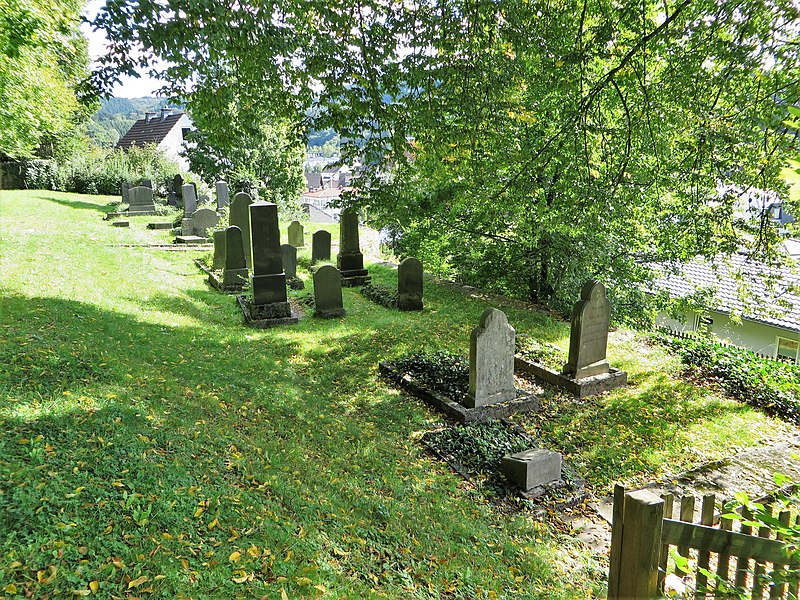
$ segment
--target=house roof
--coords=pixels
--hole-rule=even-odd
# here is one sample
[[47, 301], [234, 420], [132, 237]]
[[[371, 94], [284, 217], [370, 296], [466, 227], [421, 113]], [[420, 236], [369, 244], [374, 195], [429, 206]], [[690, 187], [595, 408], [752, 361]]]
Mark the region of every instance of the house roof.
[[[705, 305], [707, 309], [727, 314], [736, 314], [747, 320], [800, 333], [800, 276], [785, 269], [780, 270], [740, 254], [725, 258], [721, 257], [712, 261], [698, 259], [677, 267], [676, 273], [662, 265], [664, 276], [654, 281], [656, 290], [669, 292], [671, 298], [686, 298], [699, 292], [709, 291], [713, 299]], [[745, 293], [742, 286], [747, 286]]]
[[135, 122], [128, 131], [118, 142], [116, 147], [119, 148], [127, 149], [134, 145], [142, 147], [146, 144], [153, 144], [157, 145], [162, 142], [167, 135], [183, 116], [183, 112], [175, 112], [163, 118], [159, 115], [154, 116], [149, 122], [145, 119], [141, 119]]

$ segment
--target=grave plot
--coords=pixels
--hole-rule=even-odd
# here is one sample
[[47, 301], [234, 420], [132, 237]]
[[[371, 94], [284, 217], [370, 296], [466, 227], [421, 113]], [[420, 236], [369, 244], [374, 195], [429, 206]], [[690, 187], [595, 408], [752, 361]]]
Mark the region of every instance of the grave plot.
[[404, 258], [398, 267], [398, 285], [396, 291], [382, 285], [370, 283], [361, 288], [361, 293], [367, 298], [374, 302], [387, 308], [397, 309], [405, 311], [418, 311], [423, 309], [423, 269], [421, 261], [412, 257]]

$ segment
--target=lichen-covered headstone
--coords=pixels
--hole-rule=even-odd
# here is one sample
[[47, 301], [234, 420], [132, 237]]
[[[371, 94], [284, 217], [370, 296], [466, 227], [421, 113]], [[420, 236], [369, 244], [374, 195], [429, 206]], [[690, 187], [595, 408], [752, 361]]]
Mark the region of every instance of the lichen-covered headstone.
[[278, 219], [277, 204], [260, 201], [249, 205], [252, 241], [252, 270], [251, 285], [254, 305], [270, 305], [269, 314], [273, 318], [290, 316], [291, 312], [287, 297], [286, 278], [283, 270]]
[[242, 236], [244, 247], [245, 259], [249, 267], [251, 263], [250, 221], [250, 216], [249, 207], [252, 202], [251, 197], [246, 193], [240, 192], [235, 194], [230, 205], [229, 221], [230, 225], [239, 227], [242, 232]]
[[419, 259], [412, 257], [408, 257], [402, 260], [398, 268], [398, 309], [406, 311], [414, 311], [423, 309], [423, 265]]
[[229, 187], [227, 182], [223, 180], [215, 182], [216, 198], [216, 207], [218, 211], [222, 209], [230, 204]]
[[281, 250], [283, 269], [285, 274], [288, 279], [293, 279], [297, 277], [297, 249], [294, 245], [288, 244], [281, 245]]
[[323, 261], [329, 261], [331, 256], [331, 234], [324, 230], [317, 230], [312, 237], [312, 253], [311, 258], [312, 264]]
[[345, 313], [343, 306], [341, 275], [338, 269], [330, 265], [324, 265], [314, 272], [313, 277], [315, 301], [315, 315], [324, 318], [343, 316]]
[[225, 261], [223, 275], [223, 287], [240, 287], [247, 281], [248, 271], [245, 261], [245, 256], [242, 238], [242, 232], [240, 228], [236, 226], [230, 226], [225, 231]]
[[472, 408], [513, 400], [517, 397], [514, 385], [514, 376], [515, 329], [509, 325], [506, 315], [502, 311], [489, 307], [481, 316], [479, 326], [472, 331], [470, 342], [470, 362], [469, 391], [464, 401], [465, 407]]
[[128, 195], [129, 213], [145, 213], [154, 212], [155, 208], [153, 200], [153, 191], [151, 188], [143, 186], [138, 186], [128, 189]]
[[204, 237], [207, 235], [207, 230], [215, 228], [219, 221], [219, 217], [214, 210], [206, 208], [202, 208], [195, 211], [191, 218], [192, 220], [193, 235]]
[[584, 285], [581, 291], [581, 300], [574, 305], [571, 320], [570, 343], [568, 360], [562, 372], [576, 380], [610, 372], [610, 366], [606, 356], [611, 306], [602, 283], [590, 279]]
[[225, 269], [225, 240], [226, 232], [223, 230], [218, 230], [213, 232], [214, 253], [213, 256], [213, 270]]
[[291, 222], [288, 228], [288, 243], [297, 248], [304, 247], [304, 230], [302, 224], [297, 220]]
[[190, 218], [197, 209], [197, 200], [195, 188], [192, 184], [186, 184], [182, 186], [182, 191], [184, 210], [184, 218]]

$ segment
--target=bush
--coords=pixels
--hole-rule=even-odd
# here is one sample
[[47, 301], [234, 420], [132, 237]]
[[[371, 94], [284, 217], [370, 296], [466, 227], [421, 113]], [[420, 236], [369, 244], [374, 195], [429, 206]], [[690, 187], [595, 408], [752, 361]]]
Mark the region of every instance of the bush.
[[800, 369], [797, 365], [761, 358], [748, 350], [734, 347], [725, 347], [703, 338], [683, 339], [667, 334], [658, 334], [656, 338], [679, 354], [683, 363], [697, 367], [700, 375], [718, 382], [726, 393], [739, 400], [762, 409], [768, 414], [773, 415], [794, 423], [800, 423]]

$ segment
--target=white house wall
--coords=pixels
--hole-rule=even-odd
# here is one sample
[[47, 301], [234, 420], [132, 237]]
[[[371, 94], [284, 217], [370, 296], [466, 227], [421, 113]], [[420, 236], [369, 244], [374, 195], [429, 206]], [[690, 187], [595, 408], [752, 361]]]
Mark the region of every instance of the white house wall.
[[[789, 339], [800, 341], [800, 334], [779, 328], [746, 320], [743, 320], [739, 323], [734, 322], [725, 314], [708, 311], [702, 315], [713, 320], [713, 324], [708, 328], [715, 336], [734, 345], [744, 347], [759, 353], [771, 356], [775, 355], [778, 336]], [[682, 318], [676, 319], [660, 313], [655, 323], [660, 326], [665, 326], [676, 331], [687, 332], [696, 330], [697, 317], [696, 313], [688, 313]]]
[[185, 113], [176, 124], [172, 128], [158, 146], [158, 149], [163, 151], [166, 156], [178, 163], [180, 169], [185, 172], [189, 172], [189, 164], [187, 158], [181, 157], [179, 153], [183, 147], [183, 128], [192, 128], [192, 121]]

